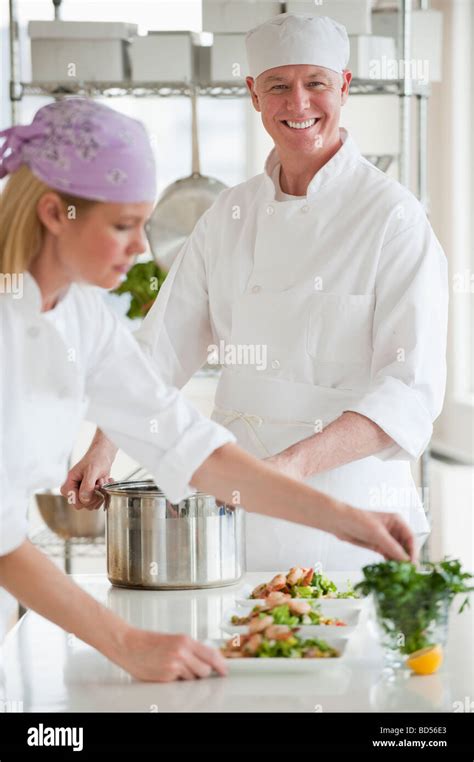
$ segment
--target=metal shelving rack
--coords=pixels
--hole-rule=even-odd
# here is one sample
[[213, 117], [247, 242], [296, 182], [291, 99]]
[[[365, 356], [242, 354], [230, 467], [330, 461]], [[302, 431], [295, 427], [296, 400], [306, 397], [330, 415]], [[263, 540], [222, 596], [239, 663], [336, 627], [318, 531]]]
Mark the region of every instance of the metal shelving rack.
[[[110, 97], [126, 96], [143, 97], [156, 96], [160, 97], [179, 96], [190, 96], [193, 90], [197, 90], [198, 95], [219, 98], [231, 98], [247, 96], [248, 92], [246, 86], [230, 82], [215, 82], [211, 85], [194, 85], [190, 83], [174, 82], [170, 83], [150, 82], [108, 82], [104, 81], [67, 83], [62, 81], [44, 83], [35, 81], [27, 83], [17, 83], [21, 93], [16, 100], [20, 100], [25, 96], [42, 96], [61, 97], [71, 95], [81, 95], [89, 97], [105, 96]], [[351, 81], [350, 94], [370, 95], [385, 94], [399, 95], [404, 80], [388, 80], [384, 81], [374, 80], [355, 79]], [[414, 89], [414, 94], [426, 94], [426, 86], [420, 85]]]
[[[218, 82], [206, 85], [183, 82], [170, 83], [150, 82], [47, 82], [22, 82], [20, 78], [19, 55], [19, 28], [16, 10], [17, 0], [9, 0], [10, 84], [11, 119], [13, 124], [18, 122], [18, 105], [25, 96], [46, 96], [58, 98], [73, 95], [117, 97], [131, 95], [138, 97], [153, 97], [190, 96], [194, 90], [199, 96], [219, 98], [247, 97], [247, 89], [243, 84], [234, 82]], [[353, 79], [350, 88], [350, 95], [395, 95], [399, 97], [400, 113], [400, 131], [398, 160], [399, 181], [407, 187], [411, 187], [411, 144], [413, 132], [413, 99], [416, 99], [416, 195], [426, 209], [428, 205], [427, 186], [427, 118], [430, 87], [411, 80], [410, 67], [404, 66], [404, 79], [396, 80], [371, 80]], [[429, 0], [397, 0], [399, 15], [399, 60], [411, 61], [411, 27], [413, 2], [419, 10], [429, 10]], [[430, 518], [430, 509], [428, 499], [428, 471], [430, 456], [428, 448], [421, 457], [420, 476], [425, 512]], [[52, 0], [54, 7], [54, 17], [58, 20], [61, 0]], [[424, 550], [426, 559], [429, 553], [426, 542]]]
[[[12, 125], [18, 122], [18, 105], [25, 96], [46, 96], [58, 98], [73, 95], [117, 97], [131, 95], [138, 97], [151, 97], [190, 96], [194, 90], [201, 96], [220, 98], [244, 97], [248, 95], [246, 87], [241, 83], [233, 81], [213, 83], [209, 85], [196, 84], [187, 82], [164, 83], [156, 82], [47, 82], [22, 82], [20, 77], [19, 56], [19, 28], [16, 9], [18, 0], [9, 0], [10, 25], [9, 29], [10, 51], [10, 96]], [[399, 176], [400, 182], [409, 187], [412, 131], [412, 101], [416, 97], [417, 107], [417, 196], [423, 204], [427, 205], [426, 160], [427, 101], [430, 93], [429, 87], [411, 79], [409, 67], [405, 67], [404, 78], [399, 80], [373, 80], [353, 79], [350, 88], [351, 95], [397, 95], [400, 100], [400, 125]], [[411, 19], [414, 1], [421, 10], [429, 9], [429, 0], [397, 0], [400, 20], [399, 35], [400, 42], [399, 57], [405, 61], [411, 61]], [[61, 0], [52, 0], [54, 7], [54, 17], [58, 19]]]
[[88, 557], [105, 558], [106, 549], [104, 535], [96, 538], [82, 537], [76, 537], [69, 539], [63, 539], [46, 527], [32, 533], [29, 538], [31, 542], [39, 547], [49, 556], [57, 558], [62, 558], [64, 565], [64, 569], [67, 574], [72, 573], [72, 562], [73, 558]]

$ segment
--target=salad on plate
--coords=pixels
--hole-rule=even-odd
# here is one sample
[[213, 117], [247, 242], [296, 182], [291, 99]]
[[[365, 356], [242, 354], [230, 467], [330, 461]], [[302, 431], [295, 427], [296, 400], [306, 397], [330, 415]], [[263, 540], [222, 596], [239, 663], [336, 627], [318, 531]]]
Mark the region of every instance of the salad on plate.
[[226, 658], [233, 659], [251, 658], [264, 659], [273, 658], [298, 659], [323, 659], [336, 658], [340, 656], [340, 651], [329, 644], [324, 640], [319, 638], [303, 638], [298, 635], [298, 628], [292, 628], [285, 625], [277, 625], [273, 624], [267, 626], [262, 631], [233, 636], [221, 646], [221, 652]]
[[297, 567], [290, 568], [288, 573], [280, 573], [276, 575], [268, 582], [257, 585], [251, 593], [250, 599], [265, 600], [272, 606], [286, 604], [292, 599], [298, 598], [311, 599], [356, 599], [360, 597], [359, 593], [355, 591], [349, 582], [345, 591], [340, 591], [334, 583], [317, 568]]
[[271, 625], [285, 625], [291, 627], [298, 627], [302, 625], [319, 625], [343, 627], [347, 626], [346, 622], [336, 617], [329, 617], [322, 614], [319, 608], [315, 608], [307, 601], [300, 599], [291, 599], [287, 602], [282, 604], [273, 604], [267, 600], [265, 603], [254, 606], [250, 612], [242, 616], [235, 614], [231, 617], [231, 624], [236, 626], [247, 625], [250, 633], [261, 632]]

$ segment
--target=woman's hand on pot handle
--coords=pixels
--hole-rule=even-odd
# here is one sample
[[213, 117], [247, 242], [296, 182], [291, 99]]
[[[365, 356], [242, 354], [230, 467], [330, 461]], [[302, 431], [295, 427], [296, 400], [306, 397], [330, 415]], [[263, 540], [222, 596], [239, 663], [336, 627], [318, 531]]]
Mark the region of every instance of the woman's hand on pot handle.
[[69, 500], [77, 509], [86, 508], [93, 511], [102, 505], [103, 499], [95, 490], [111, 480], [110, 473], [117, 449], [100, 430], [97, 430], [89, 448], [83, 457], [71, 468], [61, 489], [61, 494]]

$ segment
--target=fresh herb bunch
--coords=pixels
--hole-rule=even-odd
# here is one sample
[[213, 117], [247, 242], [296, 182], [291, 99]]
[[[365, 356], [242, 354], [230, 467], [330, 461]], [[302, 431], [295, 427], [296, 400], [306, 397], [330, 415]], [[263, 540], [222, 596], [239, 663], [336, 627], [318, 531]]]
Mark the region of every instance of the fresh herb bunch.
[[[462, 571], [460, 561], [446, 558], [441, 562], [425, 564], [424, 569], [419, 570], [410, 562], [388, 561], [363, 567], [364, 580], [355, 586], [355, 590], [364, 595], [374, 594], [380, 618], [385, 631], [391, 635], [404, 634], [404, 644], [400, 649], [403, 653], [408, 654], [431, 645], [428, 633], [429, 626], [441, 616], [444, 601], [449, 605], [456, 594], [471, 592], [474, 588], [466, 583], [473, 578], [472, 574]], [[469, 601], [467, 596], [459, 609], [460, 614]]]
[[148, 262], [136, 263], [129, 271], [125, 280], [112, 293], [119, 294], [130, 293], [132, 297], [129, 309], [126, 315], [130, 318], [143, 318], [152, 306], [161, 287], [165, 279], [166, 275], [153, 260]]

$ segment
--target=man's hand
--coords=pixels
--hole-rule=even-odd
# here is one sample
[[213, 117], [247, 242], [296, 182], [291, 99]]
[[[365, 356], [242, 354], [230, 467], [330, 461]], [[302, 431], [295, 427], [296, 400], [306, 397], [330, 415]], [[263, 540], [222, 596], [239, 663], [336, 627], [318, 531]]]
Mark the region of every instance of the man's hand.
[[95, 489], [110, 481], [110, 473], [116, 452], [115, 446], [98, 430], [88, 450], [81, 460], [71, 468], [64, 483], [61, 487], [61, 494], [69, 499], [70, 503], [78, 509], [85, 508], [93, 511], [102, 505], [103, 500], [93, 493]]
[[312, 435], [294, 444], [277, 454], [265, 459], [267, 463], [283, 474], [300, 481], [322, 472], [328, 471], [346, 464], [375, 454], [388, 447], [393, 446], [394, 442], [377, 424], [368, 418], [355, 412], [347, 411], [328, 425], [320, 432]]
[[337, 526], [335, 525], [332, 531], [339, 539], [374, 551], [382, 555], [387, 559], [396, 560], [410, 560], [415, 563], [417, 559], [414, 537], [410, 529], [399, 514], [358, 509], [347, 506], [343, 511]]

